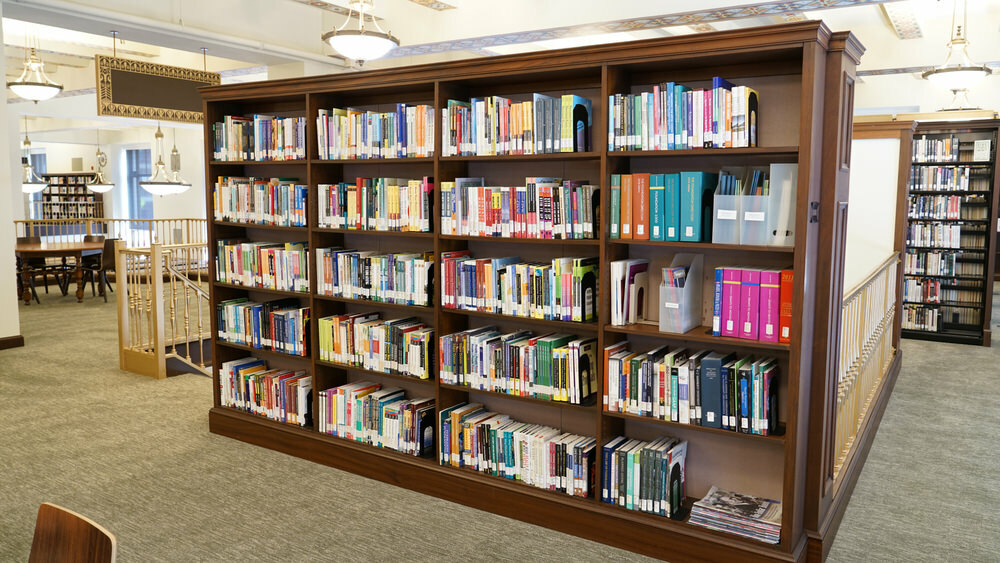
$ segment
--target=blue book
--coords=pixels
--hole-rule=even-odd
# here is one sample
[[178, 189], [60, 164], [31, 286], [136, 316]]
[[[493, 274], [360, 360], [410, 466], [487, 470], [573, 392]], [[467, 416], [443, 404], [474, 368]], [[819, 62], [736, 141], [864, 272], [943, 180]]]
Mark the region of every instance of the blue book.
[[713, 77], [712, 82], [713, 108], [713, 133], [712, 146], [716, 148], [721, 148], [725, 146], [725, 100], [724, 91], [731, 91], [734, 85], [728, 81], [720, 77]]
[[664, 226], [665, 212], [665, 195], [664, 174], [650, 174], [650, 181], [649, 189], [650, 197], [649, 216], [650, 239], [656, 241], [661, 241], [665, 240], [665, 230]]
[[676, 173], [664, 175], [664, 218], [663, 222], [664, 230], [664, 240], [671, 241], [676, 241], [680, 240], [680, 175]]
[[724, 366], [735, 359], [735, 355], [716, 352], [711, 352], [701, 359], [701, 374], [700, 381], [702, 416], [702, 426], [714, 428], [723, 428], [723, 411], [724, 405], [723, 396], [725, 392], [722, 379]]
[[647, 97], [647, 107], [645, 107], [647, 127], [647, 145], [650, 150], [656, 150], [657, 148], [658, 140], [655, 134], [656, 128], [654, 104], [654, 97], [651, 92]]
[[713, 202], [712, 193], [717, 183], [719, 174], [697, 171], [695, 172], [680, 172], [680, 225], [681, 229], [680, 240], [698, 242], [711, 240], [711, 217]]
[[675, 150], [675, 126], [674, 122], [675, 114], [675, 84], [672, 82], [666, 82], [662, 88], [666, 93], [666, 103], [663, 109], [666, 113], [664, 119], [666, 123], [666, 146], [662, 148], [668, 150]]

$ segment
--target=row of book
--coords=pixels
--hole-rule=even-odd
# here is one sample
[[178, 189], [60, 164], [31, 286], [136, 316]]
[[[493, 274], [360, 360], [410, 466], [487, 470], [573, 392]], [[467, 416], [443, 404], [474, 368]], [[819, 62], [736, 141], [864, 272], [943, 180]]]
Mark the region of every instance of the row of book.
[[711, 217], [704, 217], [703, 208], [705, 204], [711, 205], [711, 192], [716, 188], [717, 174], [696, 171], [671, 174], [613, 174], [611, 178], [609, 238], [616, 239], [703, 241], [703, 221], [707, 225], [704, 229], [704, 235], [710, 236]]
[[318, 226], [322, 228], [385, 231], [428, 232], [432, 229], [430, 225], [434, 182], [432, 177], [424, 177], [420, 180], [400, 178], [359, 178], [354, 183], [318, 184]]
[[430, 157], [434, 155], [434, 144], [435, 108], [431, 105], [411, 105], [399, 103], [392, 112], [380, 112], [346, 108], [320, 109], [316, 118], [319, 158], [326, 160], [409, 158]]
[[987, 219], [989, 208], [979, 202], [971, 206], [963, 206], [964, 197], [960, 196], [909, 196], [908, 217], [918, 219]]
[[248, 242], [244, 240], [218, 239], [217, 244], [216, 262], [217, 282], [276, 290], [309, 293], [309, 252], [306, 242]]
[[554, 97], [535, 93], [530, 100], [520, 102], [499, 96], [473, 98], [468, 102], [450, 99], [442, 117], [442, 156], [524, 155], [565, 152], [585, 152], [591, 150], [592, 100], [570, 94]]
[[297, 299], [290, 298], [262, 303], [252, 302], [245, 297], [221, 301], [217, 307], [218, 340], [298, 356], [308, 356], [310, 307], [301, 307]]
[[686, 487], [685, 466], [689, 442], [668, 436], [662, 436], [650, 441], [646, 441], [619, 436], [607, 442], [602, 449], [602, 468], [601, 501], [628, 509], [678, 519], [683, 516]]
[[940, 303], [942, 292], [941, 294], [942, 281], [938, 279], [925, 279], [919, 280], [911, 278], [906, 278], [904, 282], [903, 300], [908, 302], [929, 303]]
[[901, 329], [935, 332], [939, 332], [939, 311], [934, 308], [923, 307], [916, 305], [904, 304], [901, 316]]
[[273, 178], [235, 177], [219, 176], [213, 192], [214, 220], [282, 226], [307, 226], [307, 206], [308, 186], [289, 179]]
[[265, 361], [254, 357], [246, 357], [222, 363], [219, 371], [220, 403], [224, 406], [234, 408], [280, 422], [307, 427], [312, 427], [312, 378], [303, 371], [295, 371], [282, 369], [269, 369]]
[[213, 123], [213, 159], [219, 161], [278, 161], [306, 159], [306, 122], [304, 117], [281, 117], [266, 115], [253, 115], [252, 117], [232, 116], [224, 116], [224, 121]]
[[488, 312], [510, 316], [580, 322], [596, 322], [598, 257], [563, 257], [551, 259], [551, 263], [527, 262], [518, 257], [473, 258], [468, 250], [445, 252], [441, 254], [442, 306], [446, 308]]
[[320, 360], [350, 366], [358, 367], [371, 371], [400, 375], [428, 380], [433, 372], [434, 358], [436, 354], [433, 330], [418, 318], [412, 317], [384, 320], [378, 312], [334, 315], [318, 319]]
[[774, 435], [778, 428], [778, 361], [774, 358], [758, 358], [705, 350], [672, 349], [665, 345], [643, 353], [631, 352], [627, 340], [606, 347], [604, 351], [605, 363], [604, 377], [605, 381], [604, 410], [687, 424], [762, 435]]
[[958, 162], [960, 141], [957, 135], [950, 135], [946, 137], [928, 138], [925, 134], [913, 139], [913, 148], [912, 161], [917, 162]]
[[700, 148], [733, 148], [758, 146], [759, 94], [746, 85], [737, 86], [720, 77], [713, 77], [711, 88], [692, 88], [672, 82], [654, 84], [652, 90], [635, 94], [613, 94], [608, 97], [608, 151], [637, 150], [676, 150]]
[[969, 305], [977, 306], [982, 304], [982, 289], [977, 282], [951, 282], [959, 285], [945, 287], [940, 280], [923, 280], [925, 281], [904, 285], [903, 300], [907, 302], [932, 304], [943, 303]]
[[461, 403], [440, 411], [439, 447], [439, 460], [441, 464], [467, 468], [491, 475], [517, 481], [539, 488], [584, 498], [591, 496], [596, 438], [563, 432], [558, 429], [542, 425], [519, 422], [507, 415], [488, 411], [479, 403]]
[[947, 277], [958, 276], [982, 276], [984, 268], [982, 262], [964, 262], [959, 259], [965, 256], [964, 252], [930, 251], [911, 251], [906, 252], [904, 259], [904, 272], [909, 275], [943, 276]]
[[430, 457], [434, 455], [435, 399], [431, 397], [406, 398], [404, 391], [397, 387], [384, 387], [379, 384], [366, 381], [359, 381], [319, 391], [318, 432], [419, 457]]
[[771, 342], [789, 343], [792, 313], [792, 296], [794, 281], [794, 272], [790, 269], [761, 269], [753, 267], [726, 267], [715, 268], [713, 311], [713, 335]]
[[722, 490], [714, 485], [705, 496], [693, 504], [689, 523], [711, 529], [770, 544], [778, 544], [780, 539], [782, 511], [781, 502], [736, 492]]
[[911, 166], [910, 183], [910, 189], [916, 191], [972, 191], [973, 168], [969, 166]]
[[324, 295], [409, 305], [431, 306], [433, 266], [433, 252], [415, 253], [389, 253], [381, 254], [374, 251], [362, 251], [337, 248], [321, 248], [316, 250], [317, 276], [317, 293]]
[[440, 365], [439, 376], [442, 383], [466, 386], [475, 389], [518, 396], [576, 404], [586, 403], [598, 392], [596, 339], [556, 333], [535, 334], [530, 331], [519, 331], [504, 333], [492, 325], [447, 335], [440, 336]]
[[908, 246], [943, 248], [958, 248], [969, 247], [966, 243], [968, 237], [963, 234], [963, 225], [956, 224], [934, 223], [909, 223], [907, 227], [906, 241]]
[[441, 233], [447, 235], [547, 239], [595, 239], [600, 223], [600, 188], [582, 181], [564, 180], [553, 177], [527, 177], [524, 186], [486, 186], [484, 178], [456, 178], [454, 182], [441, 182]]

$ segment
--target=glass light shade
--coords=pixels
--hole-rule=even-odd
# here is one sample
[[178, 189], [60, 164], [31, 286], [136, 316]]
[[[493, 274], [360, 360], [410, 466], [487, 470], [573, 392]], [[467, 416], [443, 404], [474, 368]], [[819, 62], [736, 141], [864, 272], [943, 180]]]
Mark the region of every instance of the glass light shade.
[[116, 185], [106, 180], [102, 171], [98, 170], [92, 183], [86, 185], [88, 189], [96, 193], [106, 193], [112, 190]]
[[345, 30], [341, 31], [331, 31], [322, 37], [330, 46], [344, 57], [360, 61], [374, 60], [382, 57], [399, 45], [399, 40], [389, 34], [368, 30]]
[[952, 67], [939, 67], [929, 71], [924, 72], [922, 76], [933, 84], [942, 88], [949, 90], [966, 90], [977, 84], [983, 79], [991, 74], [991, 70], [987, 67], [983, 66], [954, 66]]
[[22, 158], [22, 192], [30, 194], [40, 192], [46, 188], [49, 185], [35, 173], [31, 165], [27, 162], [27, 158]]
[[45, 75], [42, 62], [38, 57], [34, 48], [31, 48], [29, 59], [24, 62], [24, 69], [18, 79], [7, 82], [7, 86], [17, 95], [22, 98], [35, 101], [39, 101], [51, 99], [63, 90], [63, 85], [54, 82]]
[[178, 192], [176, 183], [170, 181], [169, 174], [161, 158], [154, 166], [154, 171], [151, 177], [142, 181], [139, 185], [148, 192], [153, 195], [170, 195]]

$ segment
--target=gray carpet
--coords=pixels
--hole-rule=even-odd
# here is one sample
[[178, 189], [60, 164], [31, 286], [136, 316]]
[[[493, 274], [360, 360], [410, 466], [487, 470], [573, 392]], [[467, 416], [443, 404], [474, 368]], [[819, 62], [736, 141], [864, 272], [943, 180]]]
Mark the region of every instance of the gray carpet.
[[[541, 560], [645, 560], [634, 554], [422, 495], [207, 433], [207, 412], [211, 405], [211, 380], [198, 375], [179, 375], [160, 382], [118, 370], [114, 304], [89, 297], [80, 305], [71, 297], [42, 294], [42, 305], [19, 306], [26, 347], [0, 352], [0, 406], [3, 410], [0, 445], [0, 562], [26, 560], [38, 505], [46, 501], [64, 505], [99, 521], [118, 536], [120, 561], [376, 561], [385, 559], [496, 561]], [[832, 561], [995, 561], [1000, 547], [999, 480], [995, 463], [998, 425], [998, 350], [905, 341], [903, 372], [831, 554]]]

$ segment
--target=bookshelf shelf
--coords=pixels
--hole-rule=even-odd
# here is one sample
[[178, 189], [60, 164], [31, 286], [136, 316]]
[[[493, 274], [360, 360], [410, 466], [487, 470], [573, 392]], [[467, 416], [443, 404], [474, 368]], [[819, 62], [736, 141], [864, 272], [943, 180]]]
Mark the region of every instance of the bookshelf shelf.
[[562, 330], [569, 331], [596, 332], [600, 326], [595, 322], [580, 322], [540, 319], [538, 318], [514, 316], [487, 312], [462, 309], [441, 308], [439, 313], [446, 314], [451, 314], [474, 317], [478, 317], [491, 320], [521, 323], [525, 323], [537, 326], [545, 326]]
[[264, 224], [223, 221], [215, 220], [212, 224], [222, 227], [230, 227], [252, 229], [258, 229], [278, 231], [298, 233], [309, 233], [309, 227], [291, 226], [284, 226]]
[[760, 254], [776, 253], [785, 255], [794, 253], [796, 247], [782, 246], [760, 246], [752, 245], [720, 244], [708, 242], [664, 241], [638, 240], [632, 239], [608, 239], [608, 244], [614, 245], [647, 246], [676, 248], [680, 251], [695, 252], [724, 252], [729, 253], [735, 251]]
[[[306, 118], [306, 161], [207, 161], [206, 178], [235, 173], [298, 177], [308, 185], [308, 227], [290, 229], [220, 221], [209, 222], [209, 252], [215, 255], [218, 240], [237, 234], [255, 240], [307, 238], [311, 249], [347, 243], [377, 251], [434, 251], [436, 271], [431, 281], [432, 295], [441, 296], [440, 255], [446, 251], [483, 248], [536, 261], [550, 259], [554, 254], [598, 256], [597, 322], [579, 323], [446, 308], [440, 303], [425, 307], [259, 289], [211, 282], [211, 299], [214, 306], [241, 291], [300, 297], [302, 305], [311, 307], [309, 356], [300, 357], [212, 339], [217, 374], [222, 361], [245, 355], [292, 364], [313, 376], [313, 414], [318, 412], [318, 390], [368, 377], [377, 382], [397, 381], [435, 396], [438, 410], [477, 398], [519, 421], [548, 425], [597, 438], [596, 453], [617, 435], [646, 440], [675, 432], [692, 443], [687, 466], [689, 504], [715, 486], [782, 500], [782, 541], [772, 546], [679, 521], [601, 503], [599, 486], [583, 499], [319, 433], [312, 429], [293, 427], [221, 407], [218, 384], [208, 422], [213, 432], [449, 500], [660, 558], [676, 561], [800, 560], [829, 546], [841, 506], [856, 480], [860, 464], [848, 466], [843, 488], [817, 485], [830, 470], [819, 460], [834, 416], [812, 390], [837, 375], [823, 371], [839, 354], [822, 335], [840, 328], [841, 319], [813, 314], [817, 307], [839, 312], [840, 285], [826, 285], [821, 265], [837, 259], [844, 242], [822, 230], [835, 221], [835, 205], [818, 205], [825, 194], [846, 190], [849, 175], [839, 173], [844, 141], [850, 134], [850, 83], [864, 48], [847, 32], [832, 33], [820, 22], [801, 23], [463, 61], [203, 89], [208, 156], [213, 149], [211, 125], [229, 115], [276, 114]], [[517, 396], [379, 372], [319, 359], [319, 318], [345, 306], [376, 312], [420, 315], [433, 330], [434, 352], [441, 336], [494, 324], [508, 330], [529, 328], [536, 334], [555, 332], [596, 338], [598, 353], [615, 342], [677, 341], [777, 358], [780, 366], [780, 395], [788, 436], [757, 436], [679, 424], [603, 411], [598, 404], [576, 405]], [[720, 245], [704, 242], [609, 240], [608, 213], [601, 213], [597, 239], [527, 239], [441, 235], [439, 190], [434, 192], [430, 232], [374, 231], [318, 227], [317, 185], [339, 181], [386, 165], [386, 176], [432, 176], [437, 185], [464, 177], [483, 177], [493, 185], [510, 185], [526, 177], [559, 176], [602, 187], [600, 209], [608, 210], [612, 174], [678, 170], [714, 170], [732, 164], [796, 163], [799, 167], [795, 213], [802, 228], [795, 247]], [[553, 96], [575, 94], [593, 100], [592, 152], [441, 157], [441, 130], [436, 131], [435, 156], [419, 158], [326, 160], [317, 159], [317, 110], [345, 106], [365, 107], [414, 102], [433, 106], [439, 119], [448, 101], [495, 95], [526, 101], [535, 92]], [[749, 260], [772, 266], [794, 265], [793, 344], [713, 337], [706, 326], [681, 334], [660, 333], [654, 326], [610, 327], [610, 262], [624, 257], [678, 252], [703, 253], [722, 263]], [[760, 89], [762, 116], [778, 115], [783, 105], [795, 106], [793, 119], [765, 119], [758, 125], [766, 146], [749, 148], [608, 152], [607, 147], [607, 95], [636, 91], [668, 79], [704, 85], [723, 73]], [[711, 460], [747, 459], [739, 468]], [[598, 461], [591, 475], [600, 483], [602, 468]], [[214, 259], [209, 261], [209, 279], [217, 279]], [[213, 199], [209, 192], [205, 200], [211, 218]], [[213, 315], [212, 333], [218, 335], [218, 318]]]
[[385, 236], [392, 237], [403, 237], [433, 239], [435, 233], [418, 231], [383, 231], [371, 230], [349, 229], [342, 229], [321, 227], [313, 228], [313, 232], [323, 233], [353, 235], [365, 235], [375, 237], [381, 237]]
[[503, 399], [526, 402], [538, 405], [538, 404], [553, 408], [557, 408], [590, 412], [595, 408], [595, 404], [583, 405], [566, 402], [545, 400], [531, 397], [527, 397], [485, 390], [462, 385], [439, 383], [441, 388], [470, 393], [480, 394]]
[[553, 161], [572, 160], [576, 161], [585, 160], [599, 160], [601, 155], [596, 152], [561, 152], [557, 153], [548, 153], [525, 155], [489, 155], [455, 156], [441, 157], [440, 162], [520, 162], [543, 161]]
[[704, 326], [695, 328], [683, 334], [662, 332], [656, 326], [641, 324], [618, 326], [609, 325], [604, 327], [605, 332], [649, 336], [665, 339], [712, 344], [725, 347], [732, 347], [751, 348], [786, 352], [790, 350], [790, 344], [784, 343], [776, 343], [727, 337], [713, 336], [711, 327]]
[[280, 290], [235, 284], [220, 282], [213, 283], [216, 287], [234, 290], [252, 291], [287, 297], [298, 297], [309, 298], [309, 292], [301, 292]]
[[699, 432], [704, 432], [731, 437], [739, 439], [746, 439], [779, 445], [783, 445], [785, 441], [784, 436], [784, 424], [779, 424], [779, 434], [766, 436], [755, 434], [749, 434], [691, 424], [684, 424], [656, 418], [636, 415], [628, 413], [623, 413], [606, 410], [602, 412], [603, 416], [626, 420], [630, 420], [667, 427], [683, 429], [688, 429]]
[[490, 237], [456, 235], [441, 235], [437, 238], [441, 240], [500, 243], [517, 245], [522, 244], [549, 245], [569, 245], [589, 247], [596, 247], [600, 245], [600, 241], [596, 239], [560, 239], [526, 238]]
[[[939, 252], [952, 254], [956, 262], [983, 265], [980, 275], [942, 276], [921, 276], [906, 274], [901, 314], [905, 320], [902, 337], [990, 346], [991, 339], [992, 284], [999, 240], [991, 229], [997, 220], [1000, 195], [1000, 178], [996, 172], [1000, 159], [997, 143], [1000, 139], [1000, 120], [977, 120], [964, 122], [921, 122], [913, 136], [908, 198], [907, 239], [933, 243], [929, 245], [906, 245], [909, 253]], [[959, 207], [976, 207], [978, 219], [938, 219], [908, 216], [927, 212], [940, 213], [935, 207], [943, 200], [934, 196], [960, 196]], [[935, 171], [923, 172], [929, 167], [968, 167], [971, 171], [961, 184], [953, 183], [942, 186], [948, 188], [963, 186], [968, 189], [925, 190]], [[932, 284], [931, 291], [941, 290], [943, 297], [958, 297], [935, 303], [926, 303], [918, 299], [925, 284]], [[959, 245], [946, 248], [933, 245], [949, 231], [951, 235], [949, 242]], [[954, 158], [948, 161], [918, 162], [924, 158], [951, 154]], [[960, 333], [945, 328], [950, 321], [962, 321]], [[965, 287], [948, 281], [978, 281], [975, 287]], [[916, 327], [936, 327], [940, 330], [921, 330]], [[932, 224], [942, 225], [940, 234]], [[960, 235], [956, 241], [954, 226]]]
[[392, 373], [369, 370], [362, 367], [317, 359], [315, 362], [317, 366], [321, 366], [354, 372], [363, 375], [377, 377], [382, 377], [421, 384], [433, 386], [435, 382], [433, 379], [423, 379]]
[[307, 363], [310, 359], [310, 355], [302, 356], [289, 354], [267, 349], [254, 348], [254, 347], [218, 339], [216, 339], [217, 344], [222, 347], [227, 348], [251, 352], [254, 354], [262, 354], [266, 356], [303, 361]]
[[403, 310], [418, 312], [433, 312], [435, 308], [426, 306], [376, 301], [372, 300], [358, 299], [316, 293], [312, 296], [318, 300], [332, 302], [361, 305], [369, 307]]

